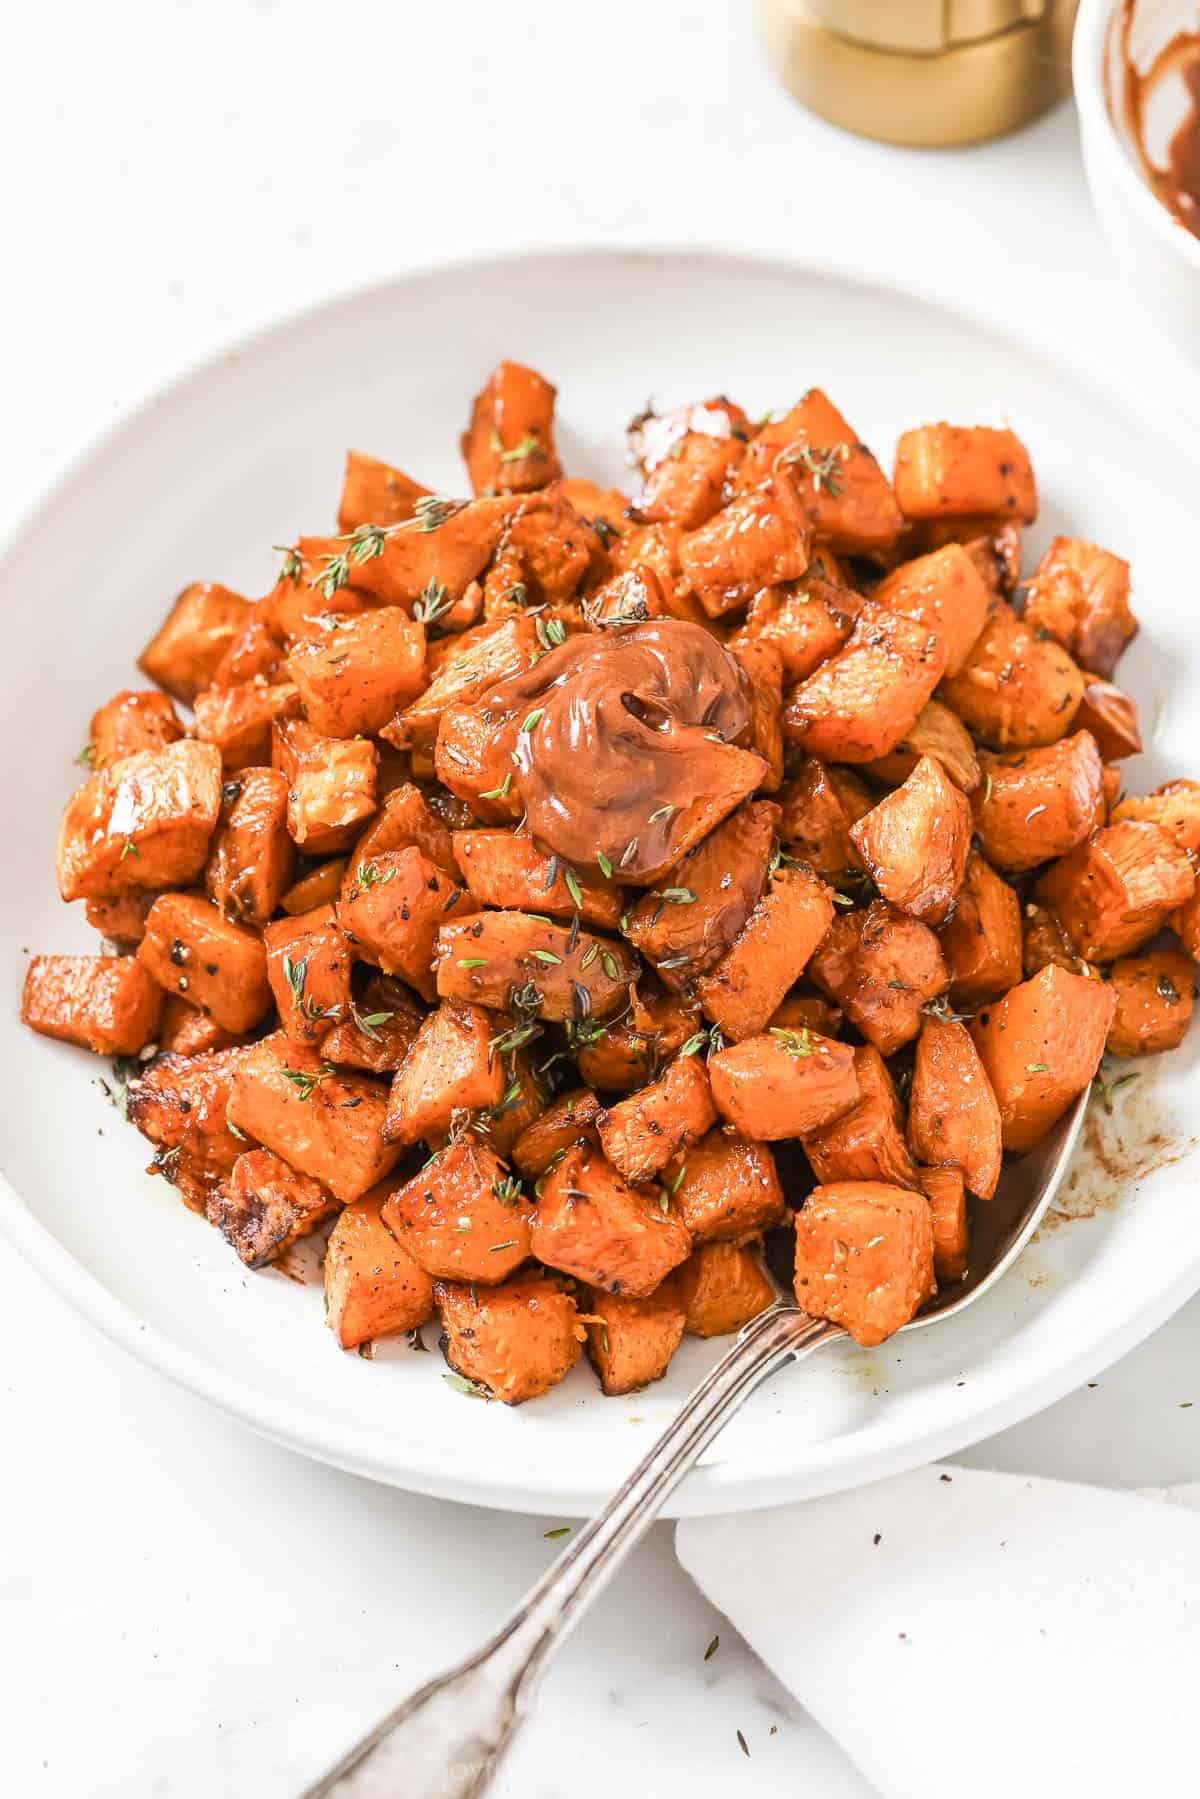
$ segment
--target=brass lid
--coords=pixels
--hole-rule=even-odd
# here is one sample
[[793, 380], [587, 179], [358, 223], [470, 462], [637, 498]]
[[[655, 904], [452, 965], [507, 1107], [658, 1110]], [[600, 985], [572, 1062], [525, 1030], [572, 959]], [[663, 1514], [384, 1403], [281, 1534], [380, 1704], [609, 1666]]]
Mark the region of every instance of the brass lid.
[[759, 0], [760, 25], [768, 54], [778, 74], [797, 99], [828, 120], [866, 136], [915, 146], [945, 146], [989, 139], [1024, 124], [1066, 94], [1070, 87], [1070, 41], [1078, 0]]

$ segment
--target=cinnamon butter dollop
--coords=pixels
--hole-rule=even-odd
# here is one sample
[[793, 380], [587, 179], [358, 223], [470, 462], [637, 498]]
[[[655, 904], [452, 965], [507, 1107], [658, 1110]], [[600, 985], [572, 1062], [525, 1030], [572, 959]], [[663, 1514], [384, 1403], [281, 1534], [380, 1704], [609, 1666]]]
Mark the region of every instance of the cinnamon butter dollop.
[[746, 679], [737, 662], [706, 629], [684, 621], [660, 620], [624, 630], [576, 636], [545, 655], [530, 669], [496, 686], [480, 702], [498, 720], [519, 721], [514, 748], [515, 778], [531, 833], [542, 848], [585, 866], [608, 860], [617, 876], [635, 882], [670, 863], [676, 825], [687, 808], [725, 785], [726, 747], [749, 733], [752, 712]]

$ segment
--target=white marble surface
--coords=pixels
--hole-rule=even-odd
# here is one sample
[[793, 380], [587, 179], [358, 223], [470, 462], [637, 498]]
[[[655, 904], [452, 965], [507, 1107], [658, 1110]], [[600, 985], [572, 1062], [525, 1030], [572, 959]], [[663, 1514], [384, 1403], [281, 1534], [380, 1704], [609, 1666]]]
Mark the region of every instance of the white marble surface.
[[[606, 9], [470, 0], [425, 7], [308, 0], [120, 0], [24, 10], [6, 29], [8, 79], [0, 126], [6, 265], [0, 308], [5, 429], [0, 441], [0, 528], [70, 453], [174, 369], [237, 330], [412, 262], [504, 245], [655, 239], [853, 255], [883, 272], [923, 266], [951, 297], [981, 288], [1138, 370], [1153, 404], [1195, 408], [1200, 382], [1172, 351], [1151, 341], [1115, 277], [1091, 218], [1068, 107], [1006, 143], [940, 157], [859, 143], [808, 118], [777, 92], [760, 62], [743, 0], [610, 0]], [[0, 1244], [0, 1430], [6, 1450], [0, 1507], [0, 1688], [6, 1696], [0, 1787], [14, 1795], [282, 1799], [417, 1679], [467, 1648], [555, 1552], [543, 1533], [559, 1520], [493, 1515], [375, 1489], [260, 1442], [122, 1356], [75, 1318]], [[511, 1799], [595, 1799], [625, 1790], [694, 1796], [731, 1782], [766, 1798], [792, 1791], [805, 1720], [679, 1572], [661, 1526], [576, 1636], [550, 1677], [540, 1718], [498, 1785]], [[1200, 1477], [1200, 1405], [1187, 1409], [1200, 1346], [1200, 1301], [1092, 1387], [968, 1455], [973, 1463], [1134, 1486]], [[822, 1799], [862, 1799], [864, 1784], [828, 1743]]]

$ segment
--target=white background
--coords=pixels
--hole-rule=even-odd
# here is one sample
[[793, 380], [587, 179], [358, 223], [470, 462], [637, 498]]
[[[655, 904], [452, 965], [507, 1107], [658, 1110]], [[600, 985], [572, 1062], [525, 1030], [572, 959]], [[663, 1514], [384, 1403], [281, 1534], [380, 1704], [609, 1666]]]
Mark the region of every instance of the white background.
[[[1090, 215], [1069, 106], [1001, 145], [950, 154], [905, 152], [855, 141], [804, 115], [778, 90], [761, 62], [745, 0], [611, 0], [601, 9], [570, 0], [437, 0], [321, 5], [315, 0], [119, 0], [25, 8], [5, 29], [5, 104], [0, 110], [2, 206], [0, 524], [6, 527], [71, 452], [181, 365], [248, 326], [402, 267], [487, 248], [549, 243], [675, 241], [847, 255], [884, 274], [921, 268], [951, 299], [981, 290], [1143, 373], [1149, 405], [1196, 409], [1200, 384], [1127, 301]], [[0, 1437], [5, 1449], [0, 1498], [0, 1788], [12, 1795], [282, 1799], [419, 1678], [469, 1647], [555, 1552], [542, 1533], [559, 1521], [488, 1514], [375, 1489], [264, 1444], [126, 1359], [74, 1317], [0, 1244]], [[662, 1525], [579, 1632], [548, 1681], [540, 1714], [497, 1789], [520, 1799], [609, 1799], [613, 1792], [790, 1794], [806, 1721], [678, 1571]], [[1200, 1478], [1200, 1406], [1186, 1408], [1200, 1344], [1200, 1301], [1140, 1350], [1071, 1400], [965, 1457], [975, 1463], [1134, 1486]], [[830, 1744], [822, 1799], [865, 1793]], [[6, 1104], [20, 1104], [20, 1070], [8, 1070]], [[785, 390], [807, 379], [801, 343]], [[3, 595], [4, 606], [37, 604], [37, 594]]]

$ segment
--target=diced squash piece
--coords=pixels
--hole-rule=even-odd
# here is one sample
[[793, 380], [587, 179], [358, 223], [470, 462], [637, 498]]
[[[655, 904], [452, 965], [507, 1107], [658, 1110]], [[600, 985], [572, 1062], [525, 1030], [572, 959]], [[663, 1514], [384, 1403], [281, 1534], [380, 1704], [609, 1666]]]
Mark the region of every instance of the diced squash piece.
[[371, 974], [357, 1004], [351, 1002], [350, 1016], [332, 1027], [322, 1043], [322, 1054], [328, 1061], [378, 1074], [392, 1073], [400, 1067], [420, 1027], [423, 1014], [409, 993], [398, 981], [382, 974]]
[[597, 630], [619, 629], [670, 615], [659, 577], [650, 565], [636, 563], [622, 570], [588, 594], [583, 603], [583, 615], [589, 626]]
[[849, 873], [861, 870], [861, 859], [850, 834], [850, 826], [870, 810], [874, 802], [867, 788], [848, 769], [828, 768], [817, 759], [806, 759], [797, 774], [780, 789], [780, 838], [789, 852], [812, 866], [817, 873], [835, 882]]
[[518, 723], [514, 718], [498, 724], [491, 709], [481, 704], [455, 705], [448, 707], [442, 715], [434, 755], [434, 767], [437, 779], [469, 807], [473, 815], [487, 823], [500, 824], [517, 821], [522, 810], [519, 792], [514, 788], [513, 765]]
[[1083, 697], [1074, 719], [1075, 730], [1088, 730], [1096, 741], [1101, 755], [1108, 763], [1140, 753], [1143, 748], [1136, 705], [1130, 696], [1107, 681], [1089, 680], [1084, 689]]
[[421, 789], [411, 782], [405, 782], [382, 797], [379, 810], [355, 845], [349, 860], [350, 870], [346, 880], [353, 883], [356, 878], [358, 866], [378, 854], [415, 845], [426, 858], [457, 881], [458, 873], [451, 832], [432, 809]]
[[383, 1183], [361, 1199], [344, 1207], [329, 1237], [323, 1272], [327, 1322], [342, 1349], [352, 1349], [368, 1341], [421, 1328], [433, 1315], [433, 1282], [427, 1273], [382, 1221], [381, 1207], [391, 1190], [390, 1183]]
[[820, 995], [795, 992], [788, 995], [770, 1019], [770, 1027], [798, 1029], [803, 1028], [831, 1037], [837, 1036], [844, 1021], [841, 1010]]
[[252, 1149], [239, 1156], [230, 1177], [215, 1190], [208, 1202], [208, 1217], [248, 1268], [261, 1268], [278, 1259], [289, 1248], [338, 1208], [333, 1198], [318, 1181], [298, 1172], [268, 1150]]
[[776, 1291], [751, 1248], [730, 1242], [701, 1243], [672, 1279], [686, 1312], [685, 1328], [688, 1333], [703, 1338], [734, 1333], [777, 1301]]
[[815, 984], [842, 1008], [849, 1022], [886, 1058], [918, 1035], [924, 1006], [945, 992], [949, 978], [937, 938], [927, 926], [879, 900], [867, 908], [839, 914], [809, 964], [808, 974]]
[[64, 812], [58, 837], [57, 864], [60, 892], [64, 900], [114, 898], [122, 894], [185, 884], [200, 875], [218, 813], [221, 781], [220, 756], [213, 746], [182, 740], [158, 750], [139, 752], [92, 776], [71, 797]]
[[625, 1181], [591, 1145], [573, 1146], [545, 1178], [530, 1229], [533, 1253], [543, 1263], [610, 1292], [641, 1298], [653, 1292], [674, 1268], [686, 1260], [692, 1246], [687, 1229], [668, 1205], [665, 1210], [656, 1191], [636, 1188]]
[[1070, 731], [1083, 696], [1085, 678], [1066, 652], [1052, 638], [1036, 636], [1006, 602], [998, 601], [959, 673], [944, 681], [938, 697], [964, 721], [977, 738], [997, 750], [1022, 749], [1055, 743]]
[[666, 1164], [703, 1136], [715, 1122], [716, 1116], [704, 1067], [698, 1055], [673, 1060], [659, 1080], [609, 1108], [600, 1111], [595, 1122], [605, 1157], [628, 1182], [641, 1185], [660, 1173]]
[[135, 1055], [157, 1037], [163, 993], [135, 957], [104, 957], [80, 955], [33, 956], [26, 969], [21, 1006], [21, 1021], [41, 1034], [83, 1047], [102, 1055]]
[[444, 588], [451, 601], [458, 601], [491, 560], [518, 501], [505, 497], [484, 497], [469, 503], [430, 496], [417, 500], [413, 518], [388, 532], [380, 541], [379, 553], [352, 560], [353, 588], [334, 592], [332, 603], [326, 596], [327, 577], [349, 553], [343, 538], [301, 538], [297, 551], [310, 570], [305, 586], [315, 604], [307, 608], [308, 619], [328, 610], [363, 610], [362, 604], [342, 605], [348, 594], [356, 592], [359, 602], [410, 606], [428, 591]]
[[905, 781], [850, 828], [850, 835], [882, 897], [904, 912], [935, 926], [943, 923], [951, 911], [964, 876], [972, 835], [970, 804], [936, 759], [925, 755]]
[[944, 1288], [962, 1280], [967, 1272], [969, 1243], [966, 1191], [961, 1170], [956, 1167], [944, 1166], [919, 1170], [919, 1182], [929, 1202], [933, 1239], [934, 1272], [938, 1286]]
[[253, 1050], [240, 1046], [188, 1056], [162, 1055], [127, 1085], [128, 1118], [157, 1149], [156, 1166], [172, 1183], [187, 1177], [211, 1186], [230, 1173], [247, 1143], [228, 1127], [226, 1113], [236, 1073]]
[[585, 1296], [588, 1353], [605, 1393], [615, 1395], [630, 1393], [663, 1377], [684, 1333], [686, 1311], [672, 1276], [646, 1297], [613, 1294], [600, 1287], [590, 1289]]
[[1037, 898], [1055, 913], [1075, 953], [1093, 962], [1110, 961], [1140, 948], [1167, 921], [1172, 911], [1190, 899], [1196, 887], [1195, 873], [1186, 852], [1156, 824], [1132, 819], [1101, 828], [1042, 874], [1035, 889]]
[[961, 670], [986, 623], [992, 596], [973, 561], [961, 544], [951, 544], [897, 567], [872, 590], [873, 603], [909, 617], [938, 636], [946, 648], [946, 675], [953, 676]]
[[1182, 848], [1194, 857], [1200, 856], [1200, 782], [1189, 780], [1173, 780], [1162, 785], [1146, 796], [1124, 798], [1113, 809], [1109, 822], [1115, 824], [1128, 820], [1150, 822], [1160, 827]]
[[264, 933], [268, 979], [283, 1031], [293, 1043], [313, 1045], [325, 1039], [331, 1027], [349, 1016], [351, 959], [347, 940], [337, 924], [332, 906], [324, 906], [302, 915], [282, 919], [267, 926]]
[[902, 514], [909, 519], [952, 517], [983, 513], [1028, 523], [1037, 518], [1038, 502], [1034, 473], [1026, 447], [1011, 430], [981, 426], [965, 427], [936, 422], [903, 433], [897, 444], [893, 485]]
[[536, 371], [516, 362], [502, 361], [474, 400], [470, 424], [461, 441], [462, 452], [475, 493], [520, 493], [543, 487], [560, 478], [562, 471], [554, 446], [554, 406], [557, 389]]
[[745, 452], [745, 441], [732, 435], [719, 437], [705, 432], [688, 432], [674, 441], [668, 454], [649, 470], [635, 506], [635, 517], [644, 522], [674, 522], [687, 533], [707, 523], [721, 507], [729, 485]]
[[778, 647], [764, 640], [747, 639], [728, 647], [744, 673], [749, 686], [751, 709], [751, 739], [754, 749], [768, 767], [760, 782], [762, 792], [775, 792], [783, 781], [784, 755], [781, 716], [783, 693], [783, 661]]
[[245, 598], [216, 583], [194, 583], [181, 591], [165, 621], [138, 659], [138, 667], [176, 699], [190, 706], [198, 694], [211, 684], [218, 664], [236, 633], [243, 627], [251, 605]]
[[727, 1037], [739, 1042], [761, 1032], [826, 935], [835, 912], [831, 890], [809, 868], [797, 865], [781, 867], [770, 880], [738, 936], [713, 970], [699, 979], [698, 988], [703, 1010]]
[[590, 570], [608, 567], [598, 535], [557, 492], [535, 492], [513, 499], [495, 557], [483, 579], [483, 609], [486, 617], [505, 616], [524, 604], [554, 608], [571, 601]]
[[1050, 965], [977, 1014], [970, 1030], [1000, 1109], [1004, 1148], [1019, 1153], [1032, 1149], [1093, 1079], [1100, 1062], [1116, 1006], [1116, 994], [1105, 982]]
[[299, 916], [320, 906], [335, 903], [341, 891], [347, 870], [347, 859], [343, 857], [325, 861], [312, 868], [287, 888], [280, 901], [281, 909], [290, 916]]
[[806, 1136], [850, 1111], [860, 1098], [852, 1047], [805, 1030], [776, 1029], [732, 1045], [708, 1057], [708, 1072], [716, 1110], [744, 1136], [758, 1142]]
[[800, 578], [808, 565], [809, 539], [804, 510], [787, 475], [777, 475], [731, 502], [700, 528], [684, 533], [679, 542], [679, 566], [707, 614], [714, 618], [745, 606], [759, 589]]
[[623, 943], [542, 921], [529, 913], [488, 911], [460, 922], [442, 922], [437, 934], [436, 989], [441, 998], [462, 999], [496, 1010], [508, 1010], [513, 992], [533, 989], [537, 1002], [522, 1007], [547, 1020], [584, 1022], [590, 1018], [605, 1019], [620, 1009], [638, 972], [637, 960]]
[[960, 1021], [926, 1016], [917, 1045], [908, 1111], [908, 1141], [915, 1159], [928, 1166], [952, 1165], [961, 1169], [968, 1190], [984, 1201], [992, 1198], [999, 1178], [1002, 1156], [1000, 1111], [987, 1074], [969, 1031]]
[[211, 842], [204, 878], [207, 894], [223, 915], [239, 921], [262, 925], [270, 919], [288, 891], [295, 862], [294, 848], [287, 830], [287, 782], [281, 772], [268, 767], [246, 768], [222, 785], [220, 814]]
[[396, 711], [418, 696], [425, 684], [425, 628], [399, 607], [381, 607], [349, 619], [337, 619], [292, 644], [287, 660], [288, 672], [298, 690], [305, 716], [318, 732], [337, 739], [379, 732]]
[[343, 1203], [359, 1199], [390, 1171], [403, 1152], [383, 1139], [388, 1089], [365, 1076], [338, 1071], [315, 1051], [291, 1043], [280, 1031], [251, 1046], [234, 1073], [227, 1111], [229, 1123], [324, 1184]]
[[617, 1019], [603, 1024], [593, 1019], [583, 1026], [573, 1026], [577, 1044], [577, 1063], [581, 1079], [603, 1091], [627, 1091], [653, 1079], [666, 1061], [694, 1037], [701, 1022], [697, 1002], [667, 993], [660, 993], [647, 982], [630, 994], [632, 1005]]
[[344, 849], [354, 841], [363, 823], [376, 809], [378, 751], [367, 738], [338, 739], [318, 736], [299, 749], [288, 795], [287, 820], [289, 833], [306, 854], [317, 856]]
[[138, 752], [158, 749], [181, 738], [184, 732], [170, 698], [161, 691], [134, 691], [124, 690], [93, 714], [90, 730], [90, 767], [100, 769]]
[[795, 1291], [798, 1304], [809, 1314], [841, 1324], [861, 1346], [876, 1346], [910, 1321], [935, 1290], [931, 1210], [923, 1193], [882, 1183], [847, 1181], [816, 1188], [796, 1217]]
[[977, 851], [971, 851], [953, 915], [937, 934], [950, 979], [949, 998], [954, 1007], [973, 1008], [982, 1001], [999, 997], [1022, 979], [1022, 935], [1020, 905], [1016, 893]]
[[1069, 852], [1086, 839], [1097, 822], [1102, 798], [1102, 763], [1094, 737], [1082, 729], [1052, 745], [1001, 755], [982, 754], [984, 783], [973, 796], [974, 822], [985, 856], [997, 869], [1014, 874]]
[[753, 643], [775, 647], [781, 658], [784, 685], [790, 686], [805, 679], [848, 641], [863, 603], [861, 596], [817, 570], [826, 564], [819, 559], [802, 579], [764, 588], [752, 597], [744, 620], [729, 647], [734, 648]]
[[1118, 556], [1081, 540], [1059, 535], [1044, 554], [1027, 589], [1024, 616], [1030, 628], [1045, 630], [1061, 644], [1081, 667], [1108, 682], [1121, 655], [1139, 628], [1129, 605], [1130, 565]]
[[787, 1208], [771, 1151], [764, 1143], [752, 1141], [726, 1126], [710, 1131], [701, 1141], [688, 1149], [680, 1167], [671, 1174], [668, 1184], [674, 1209], [687, 1228], [694, 1242], [724, 1241], [743, 1242], [782, 1222]]
[[[501, 1050], [502, 1037], [495, 1045], [497, 1054], [503, 1054], [504, 1088], [498, 1103], [475, 1118], [473, 1128], [479, 1136], [502, 1160], [509, 1161], [514, 1144], [528, 1126], [541, 1116], [546, 1104], [546, 1093], [531, 1050], [522, 1046], [514, 1050]], [[493, 1024], [504, 1024], [507, 1020], [497, 1020], [493, 1016]]]
[[113, 943], [124, 946], [139, 943], [144, 934], [146, 917], [157, 895], [153, 892], [126, 893], [112, 898], [90, 899], [85, 903], [85, 916], [88, 924]]
[[1029, 979], [1047, 966], [1053, 965], [1075, 973], [1087, 974], [1092, 972], [1088, 963], [1075, 953], [1057, 917], [1046, 908], [1028, 900], [1024, 908], [1022, 923], [1022, 965], [1024, 976]]
[[245, 1040], [244, 1034], [228, 1032], [213, 1019], [190, 1005], [178, 994], [162, 994], [162, 1010], [157, 1039], [161, 1053], [165, 1055], [193, 1056], [230, 1047]]
[[856, 763], [873, 761], [893, 750], [909, 733], [945, 671], [945, 647], [938, 637], [906, 617], [865, 602], [846, 645], [795, 688], [789, 698], [784, 717], [784, 737], [822, 760]]
[[372, 525], [386, 528], [414, 517], [417, 502], [431, 491], [388, 463], [352, 449], [347, 455], [346, 467], [338, 514], [338, 529], [344, 534], [351, 534], [361, 526]]
[[252, 929], [227, 919], [207, 900], [186, 893], [164, 893], [156, 900], [147, 917], [145, 934], [136, 954], [141, 964], [165, 991], [178, 995], [234, 1034], [248, 1031], [262, 1019], [272, 1003], [262, 938]]
[[501, 1101], [505, 1083], [502, 1057], [493, 1047], [494, 1021], [479, 1008], [447, 1001], [426, 1017], [392, 1085], [384, 1134], [392, 1141], [410, 1144], [449, 1130], [457, 1114], [494, 1107]]
[[890, 485], [868, 447], [860, 441], [845, 418], [820, 389], [813, 388], [785, 414], [764, 424], [753, 438], [746, 455], [741, 483], [760, 481], [775, 468], [785, 467], [793, 474], [813, 535], [840, 553], [870, 555], [886, 552], [898, 538], [904, 522]]
[[615, 929], [624, 906], [621, 890], [592, 873], [577, 871], [559, 857], [543, 854], [528, 834], [502, 829], [455, 831], [452, 841], [454, 858], [469, 891], [481, 904], [501, 908], [539, 912], [568, 919], [577, 914], [584, 922]]
[[1116, 995], [1116, 1008], [1105, 1045], [1110, 1055], [1129, 1056], [1160, 1053], [1178, 1046], [1184, 1040], [1193, 1013], [1195, 966], [1190, 956], [1176, 949], [1166, 949], [1117, 960], [1106, 973]]
[[580, 1086], [561, 1096], [522, 1130], [512, 1146], [511, 1161], [525, 1180], [538, 1181], [573, 1144], [597, 1141], [595, 1125], [602, 1103], [591, 1088]]
[[869, 778], [891, 785], [898, 785], [907, 779], [923, 756], [930, 756], [939, 761], [952, 781], [965, 793], [972, 793], [981, 782], [980, 763], [970, 734], [957, 715], [934, 699], [925, 705], [911, 729], [891, 753], [864, 766], [863, 771]]
[[343, 888], [337, 907], [338, 922], [353, 946], [355, 956], [403, 979], [427, 1000], [435, 999], [437, 991], [433, 965], [438, 929], [449, 917], [476, 913], [476, 902], [412, 845], [400, 850], [384, 852], [354, 866], [351, 886]]
[[223, 769], [233, 771], [270, 762], [272, 729], [276, 719], [298, 718], [300, 711], [298, 688], [287, 682], [271, 685], [260, 678], [229, 688], [210, 687], [195, 698], [194, 734], [199, 741], [213, 744], [220, 750]]
[[904, 1114], [889, 1071], [878, 1051], [869, 1043], [852, 1051], [860, 1098], [849, 1112], [803, 1139], [805, 1152], [819, 1185], [842, 1181], [871, 1181], [912, 1188], [916, 1183], [916, 1170], [905, 1139]]
[[494, 1288], [437, 1281], [433, 1293], [443, 1326], [442, 1349], [449, 1367], [483, 1394], [513, 1406], [542, 1395], [566, 1377], [580, 1357], [583, 1334], [573, 1298], [549, 1277], [527, 1273]]
[[530, 1226], [534, 1213], [516, 1181], [493, 1151], [468, 1134], [435, 1154], [417, 1174], [393, 1192], [383, 1207], [382, 1218], [406, 1249], [434, 1279], [456, 1279], [496, 1286], [530, 1256]]
[[398, 722], [385, 731], [388, 740], [400, 748], [420, 748], [431, 752], [438, 737], [441, 718], [452, 706], [472, 706], [486, 692], [503, 681], [529, 668], [544, 649], [537, 638], [535, 618], [520, 615], [489, 623], [468, 634], [448, 640], [454, 654], [435, 672], [426, 691], [403, 710]]
[[697, 974], [709, 969], [731, 947], [763, 891], [779, 809], [769, 801], [751, 801], [736, 810], [668, 872], [659, 888], [646, 893], [629, 911], [625, 932], [637, 950], [658, 967], [665, 983], [677, 991]]
[[213, 674], [213, 686], [228, 688], [259, 679], [271, 686], [280, 680], [286, 653], [286, 646], [265, 611], [252, 609], [240, 631], [230, 642]]

